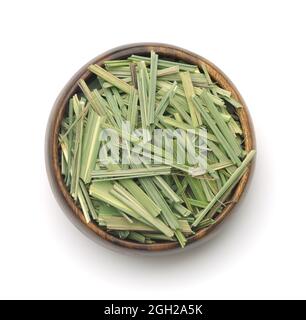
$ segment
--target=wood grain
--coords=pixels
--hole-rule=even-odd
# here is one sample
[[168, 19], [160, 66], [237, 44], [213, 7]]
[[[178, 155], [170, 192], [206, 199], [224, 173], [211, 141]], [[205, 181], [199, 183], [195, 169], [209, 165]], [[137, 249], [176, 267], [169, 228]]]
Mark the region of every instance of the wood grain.
[[[247, 151], [255, 148], [255, 139], [251, 119], [244, 101], [235, 86], [223, 72], [208, 60], [198, 55], [181, 48], [166, 44], [154, 43], [137, 43], [118, 47], [102, 54], [95, 58], [80, 69], [70, 80], [59, 95], [52, 109], [49, 119], [46, 135], [46, 147], [45, 152], [47, 172], [52, 189], [55, 196], [62, 206], [66, 214], [81, 228], [83, 224], [101, 239], [126, 248], [151, 251], [159, 251], [173, 249], [179, 246], [177, 242], [169, 242], [154, 244], [142, 244], [117, 238], [101, 229], [93, 222], [86, 224], [85, 220], [80, 208], [75, 204], [66, 187], [61, 174], [60, 162], [58, 144], [58, 136], [60, 125], [67, 107], [69, 98], [75, 93], [79, 92], [77, 81], [81, 78], [87, 81], [92, 77], [91, 73], [87, 70], [88, 65], [96, 63], [102, 65], [105, 60], [123, 59], [133, 54], [140, 55], [149, 55], [152, 49], [159, 54], [160, 58], [168, 58], [172, 60], [181, 60], [187, 63], [198, 65], [204, 62], [213, 80], [217, 82], [219, 86], [231, 92], [234, 97], [245, 107], [238, 111], [245, 139], [245, 147]], [[217, 217], [215, 224], [199, 231], [188, 239], [188, 244], [203, 238], [219, 225], [230, 213], [243, 194], [250, 176], [251, 170], [251, 165], [233, 192], [228, 204]]]

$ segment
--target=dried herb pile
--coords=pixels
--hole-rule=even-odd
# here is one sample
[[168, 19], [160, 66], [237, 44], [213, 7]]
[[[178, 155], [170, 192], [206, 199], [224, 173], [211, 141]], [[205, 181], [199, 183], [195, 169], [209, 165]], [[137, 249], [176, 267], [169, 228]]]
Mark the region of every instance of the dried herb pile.
[[[254, 149], [246, 154], [242, 129], [236, 110], [243, 107], [233, 99], [230, 92], [219, 87], [210, 77], [204, 64], [200, 66], [160, 59], [154, 51], [149, 58], [133, 55], [125, 60], [105, 61], [103, 66], [91, 65], [88, 69], [96, 76], [87, 84], [82, 78], [79, 82], [80, 92], [71, 97], [66, 114], [62, 122], [59, 138], [62, 174], [70, 194], [82, 210], [87, 223], [91, 221], [118, 238], [149, 244], [157, 242], [178, 241], [183, 248], [186, 244], [187, 238], [200, 229], [209, 227], [224, 208], [233, 190], [241, 178], [255, 154]], [[166, 147], [157, 148], [160, 164], [135, 163], [128, 164], [102, 163], [99, 157], [102, 146], [101, 137], [101, 129], [114, 129], [122, 138], [122, 126], [127, 120], [130, 124], [131, 130], [146, 129], [150, 132], [156, 128], [165, 129], [180, 129], [205, 128], [207, 132], [207, 171], [203, 174], [199, 174], [198, 168], [189, 163], [179, 164], [169, 161]], [[132, 146], [139, 144], [147, 137], [124, 136]], [[118, 143], [123, 149], [122, 139]], [[177, 138], [176, 145], [181, 142]], [[192, 144], [197, 141], [186, 142]]]

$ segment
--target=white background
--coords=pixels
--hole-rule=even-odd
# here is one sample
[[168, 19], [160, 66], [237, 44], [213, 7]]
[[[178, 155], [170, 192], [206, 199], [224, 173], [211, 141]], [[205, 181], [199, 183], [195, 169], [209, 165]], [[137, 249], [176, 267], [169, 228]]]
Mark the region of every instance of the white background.
[[[306, 83], [306, 52], [305, 39], [306, 23], [304, 1], [89, 1], [10, 1], [0, 3], [0, 93], [1, 111], [0, 134], [1, 138], [0, 163], [1, 180], [0, 227], [0, 298], [32, 298], [157, 299], [196, 298], [201, 299], [306, 298], [306, 271], [305, 149], [306, 109], [305, 101]], [[44, 155], [44, 134], [50, 110], [56, 97], [69, 78], [86, 62], [97, 55], [118, 45], [144, 41], [171, 43], [193, 51], [211, 60], [227, 74], [240, 90], [249, 108], [255, 125], [258, 153], [255, 174], [247, 194], [236, 211], [223, 225], [214, 239], [195, 249], [169, 256], [158, 257], [125, 255], [113, 252], [90, 240], [76, 229], [61, 211], [51, 192], [45, 172]]]

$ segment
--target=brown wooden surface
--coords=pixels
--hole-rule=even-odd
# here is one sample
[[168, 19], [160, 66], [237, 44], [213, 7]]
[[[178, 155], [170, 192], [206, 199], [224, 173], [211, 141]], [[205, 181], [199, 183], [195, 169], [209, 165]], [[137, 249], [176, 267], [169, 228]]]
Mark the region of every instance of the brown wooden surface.
[[[54, 105], [50, 116], [46, 134], [46, 165], [49, 178], [52, 189], [57, 199], [61, 204], [67, 214], [76, 217], [75, 222], [78, 224], [83, 224], [102, 239], [127, 248], [154, 251], [158, 251], [172, 249], [178, 247], [178, 243], [174, 242], [170, 242], [151, 244], [143, 244], [117, 238], [108, 233], [100, 228], [92, 222], [86, 224], [84, 217], [80, 208], [75, 204], [66, 187], [62, 177], [61, 172], [58, 144], [58, 135], [60, 127], [69, 99], [74, 93], [78, 91], [77, 81], [82, 78], [86, 81], [92, 76], [87, 70], [88, 65], [95, 63], [101, 65], [106, 60], [123, 59], [133, 54], [140, 55], [149, 55], [152, 49], [159, 54], [160, 58], [169, 58], [173, 60], [182, 60], [188, 63], [197, 65], [204, 62], [212, 78], [223, 88], [232, 92], [233, 97], [237, 99], [244, 107], [238, 111], [245, 139], [245, 147], [247, 151], [255, 148], [255, 142], [251, 119], [249, 115], [245, 104], [237, 89], [224, 73], [213, 64], [204, 58], [198, 55], [181, 48], [165, 44], [153, 43], [138, 43], [119, 47], [109, 51], [95, 58], [79, 70], [66, 85], [58, 97]], [[250, 175], [251, 167], [248, 170], [244, 175], [234, 191], [229, 203], [217, 217], [215, 224], [199, 231], [188, 239], [188, 244], [204, 237], [220, 224], [229, 214], [240, 198], [246, 186]]]

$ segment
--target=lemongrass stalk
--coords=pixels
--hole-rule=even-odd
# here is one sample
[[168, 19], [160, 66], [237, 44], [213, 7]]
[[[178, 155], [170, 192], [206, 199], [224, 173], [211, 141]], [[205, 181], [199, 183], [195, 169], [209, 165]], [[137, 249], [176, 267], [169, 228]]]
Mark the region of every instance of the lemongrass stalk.
[[110, 107], [111, 112], [115, 120], [118, 127], [121, 128], [122, 126], [122, 115], [117, 103], [112, 94], [110, 90], [111, 89], [104, 88], [103, 90], [108, 103]]
[[[74, 148], [74, 156], [72, 166], [71, 189], [71, 193], [74, 199], [76, 200], [78, 196], [79, 182], [80, 175], [81, 159], [82, 144], [83, 134], [83, 116], [78, 123], [76, 130], [76, 134]], [[84, 99], [78, 100], [76, 94], [73, 98], [73, 106], [77, 117], [80, 113], [81, 113], [83, 109], [85, 104], [85, 100]]]
[[97, 113], [98, 115], [103, 116], [104, 116], [103, 108], [102, 107], [100, 103], [93, 94], [90, 90], [87, 85], [83, 79], [80, 79], [78, 83], [83, 93], [86, 98], [90, 103], [93, 108]]
[[120, 212], [121, 214], [128, 222], [133, 223], [133, 221], [128, 215], [121, 211]]
[[194, 206], [201, 208], [206, 208], [207, 204], [208, 206], [208, 201], [199, 200], [191, 198], [187, 198], [191, 205]]
[[174, 202], [173, 207], [180, 215], [184, 217], [188, 217], [192, 212], [192, 211], [185, 207], [180, 203], [175, 203]]
[[129, 94], [132, 88], [131, 86], [113, 75], [109, 72], [99, 66], [100, 65], [94, 64], [96, 65], [90, 65], [88, 68], [90, 71], [103, 79], [108, 82], [112, 84], [116, 87]]
[[201, 102], [198, 97], [194, 96], [193, 95], [193, 100], [196, 106], [211, 129], [219, 141], [223, 146], [231, 160], [232, 160], [234, 164], [240, 165], [241, 163], [240, 159], [239, 158], [235, 153], [231, 147], [226, 139], [216, 125], [214, 121], [202, 106]]
[[137, 72], [136, 65], [137, 67], [136, 63], [131, 63], [130, 66], [131, 80], [133, 85], [135, 89], [138, 89], [137, 80]]
[[146, 237], [143, 235], [137, 232], [130, 232], [128, 236], [128, 239], [141, 243], [145, 243], [146, 241]]
[[121, 239], [127, 239], [128, 235], [129, 237], [130, 232], [126, 230], [124, 231], [117, 231], [118, 237]]
[[159, 118], [165, 111], [174, 95], [177, 87], [176, 82], [174, 82], [172, 86], [167, 91], [163, 96], [161, 100], [157, 106], [155, 112], [155, 123], [157, 122]]
[[160, 220], [159, 219], [154, 217], [142, 206], [139, 203], [127, 190], [123, 188], [119, 188], [117, 184], [110, 192], [113, 195], [132, 209], [139, 213], [139, 215], [164, 234], [171, 237], [173, 236], [173, 231], [165, 224]]
[[158, 204], [161, 209], [161, 212], [170, 228], [175, 230], [179, 228], [179, 224], [172, 211], [163, 197], [159, 191], [153, 183], [151, 179], [145, 178], [140, 178], [139, 181], [141, 185], [149, 196], [152, 198], [155, 203], [159, 203]]
[[157, 71], [157, 77], [161, 77], [170, 75], [179, 73], [180, 69], [179, 66], [172, 66], [170, 67], [158, 70]]
[[206, 216], [209, 211], [220, 198], [231, 186], [240, 175], [247, 167], [252, 160], [256, 152], [255, 150], [251, 150], [241, 164], [227, 181], [222, 187], [212, 200], [205, 209], [201, 211], [199, 215], [196, 219], [192, 226], [197, 226], [202, 219]]
[[146, 238], [152, 239], [155, 240], [170, 241], [175, 241], [174, 239], [161, 234], [147, 233], [145, 233]]
[[126, 213], [132, 217], [142, 222], [146, 222], [139, 214], [131, 209], [124, 203], [120, 201], [112, 195], [110, 191], [113, 189], [113, 185], [111, 182], [107, 181], [102, 181], [104, 182], [95, 182], [91, 183], [89, 190], [89, 194], [93, 197], [111, 205], [112, 206]]
[[135, 131], [134, 130], [137, 125], [138, 107], [137, 105], [138, 101], [138, 96], [136, 90], [132, 90], [131, 92], [129, 101], [128, 106], [127, 120], [130, 122], [131, 131]]
[[[101, 109], [103, 112], [103, 113], [105, 116], [106, 121], [108, 121], [114, 126], [119, 127], [116, 121], [115, 121], [113, 113], [109, 105], [108, 101], [105, 100], [97, 89], [94, 89], [92, 92], [93, 97], [94, 97], [101, 107]], [[104, 93], [104, 90], [103, 91]]]
[[[68, 132], [68, 137], [67, 142], [68, 142], [67, 167], [67, 173], [68, 171], [66, 182], [67, 185], [70, 185], [71, 177], [71, 173], [70, 173], [72, 161], [72, 149], [73, 137], [73, 133], [71, 129], [69, 133]], [[69, 121], [68, 123], [70, 129], [73, 123], [73, 102], [71, 98], [69, 101], [69, 115], [68, 117]]]
[[176, 230], [175, 232], [175, 236], [180, 244], [182, 248], [184, 248], [187, 242], [187, 240], [183, 234], [180, 230]]
[[171, 172], [171, 167], [169, 166], [158, 166], [160, 167], [139, 168], [120, 170], [93, 170], [90, 176], [94, 179], [98, 179], [103, 181], [110, 180], [132, 179], [133, 178], [150, 177], [164, 175], [169, 175]]
[[206, 66], [205, 63], [200, 63], [200, 66], [204, 73], [206, 79], [209, 84], [213, 84], [210, 76]]
[[153, 177], [153, 180], [156, 185], [167, 198], [171, 201], [175, 203], [180, 203], [184, 201], [173, 191], [173, 190], [161, 176], [157, 176]]
[[238, 109], [241, 108], [243, 108], [243, 105], [236, 100], [230, 97], [224, 96], [223, 95], [223, 99], [229, 103], [233, 106]]
[[67, 131], [62, 135], [59, 136], [59, 140], [61, 141], [67, 137], [72, 132], [76, 125], [81, 119], [81, 118], [85, 117], [89, 109], [90, 105], [88, 102], [85, 107], [80, 113], [79, 115], [75, 117], [75, 119], [72, 124], [68, 127]]
[[[112, 89], [114, 88], [119, 89], [116, 87], [112, 84], [108, 82], [103, 82], [102, 89], [106, 88], [110, 88]], [[130, 76], [128, 77], [124, 77], [120, 79], [122, 81], [128, 84], [131, 83], [132, 79]], [[103, 81], [100, 77], [99, 80], [101, 83], [101, 79]]]
[[224, 136], [238, 157], [239, 156], [241, 155], [242, 148], [241, 147], [237, 142], [234, 135], [231, 132], [224, 120], [220, 115], [220, 113], [212, 102], [207, 93], [206, 90], [203, 90], [201, 97], [207, 107], [213, 118], [216, 122], [221, 132]]
[[176, 121], [178, 120], [168, 117], [164, 116], [160, 116], [159, 118], [162, 123], [168, 126], [171, 126], [175, 128], [179, 128], [185, 130], [189, 130], [194, 128], [190, 125], [181, 121]]
[[[225, 104], [224, 100], [217, 95], [213, 93], [209, 92], [208, 91], [208, 96], [209, 96], [213, 103], [220, 107], [224, 108]], [[200, 97], [203, 91], [203, 88], [194, 87], [195, 94]], [[213, 87], [211, 90], [213, 91]]]
[[[157, 229], [153, 227], [137, 221], [133, 221], [133, 223], [130, 223], [126, 221], [123, 217], [109, 216], [105, 216], [105, 220], [107, 228], [113, 230], [129, 231], [148, 232], [151, 237], [153, 231], [154, 232], [158, 232], [158, 230]], [[191, 230], [187, 221], [185, 220], [180, 220], [180, 225], [183, 230], [182, 232], [186, 234], [192, 234], [192, 230]], [[168, 239], [172, 239], [174, 233], [170, 233], [173, 235], [169, 236], [165, 235]], [[159, 234], [157, 233], [153, 233], [157, 236]]]
[[147, 110], [147, 91], [145, 79], [144, 75], [144, 71], [141, 69], [138, 74], [137, 80], [138, 82], [138, 90], [140, 106], [141, 120], [143, 130], [146, 129], [149, 124]]
[[145, 61], [141, 61], [137, 63], [137, 67], [139, 71], [142, 70], [143, 72], [144, 78], [146, 89], [146, 93], [148, 96], [149, 92], [149, 81], [150, 83], [149, 75], [146, 65], [144, 62]]
[[84, 196], [80, 187], [76, 192], [77, 192], [77, 198], [79, 202], [82, 209], [83, 214], [86, 222], [88, 224], [91, 220], [88, 210], [88, 207]]
[[85, 142], [82, 147], [82, 159], [80, 172], [80, 176], [83, 180], [86, 183], [90, 182], [91, 176], [91, 172], [94, 168], [99, 150], [100, 144], [100, 140], [101, 126], [102, 118], [93, 112], [89, 120], [85, 129]]
[[203, 179], [199, 179], [201, 185], [203, 189], [205, 196], [207, 200], [207, 201], [211, 201], [214, 195], [211, 191], [209, 187], [209, 183]]
[[[156, 84], [158, 86], [156, 87], [160, 89], [160, 92], [165, 92], [170, 89], [173, 84], [172, 82], [158, 80]], [[177, 93], [178, 97], [182, 99], [187, 101], [185, 95], [183, 88], [178, 84], [177, 83], [176, 95]], [[189, 108], [187, 104], [186, 109], [187, 110], [189, 111]]]
[[[203, 88], [211, 88], [204, 75], [200, 73], [192, 73], [194, 74], [190, 74], [190, 76], [192, 83], [194, 87]], [[182, 82], [182, 81], [178, 73], [176, 74], [171, 74], [157, 77], [161, 81], [173, 81]]]
[[[180, 170], [188, 174], [194, 169], [186, 165], [182, 164], [178, 164], [168, 159], [166, 158], [168, 157], [163, 157], [158, 155], [154, 155], [154, 159], [159, 163], [163, 163], [172, 167], [173, 168]], [[145, 157], [146, 159], [146, 155], [142, 155]], [[143, 148], [146, 149], [146, 147]]]
[[89, 212], [94, 220], [97, 220], [98, 217], [95, 209], [90, 198], [86, 187], [83, 181], [80, 178], [79, 182], [80, 184], [80, 188], [82, 192], [88, 208]]
[[200, 228], [207, 228], [209, 226], [213, 225], [215, 222], [216, 221], [210, 218], [209, 218], [207, 219], [206, 219], [202, 221], [201, 222], [198, 226]]
[[185, 122], [192, 126], [192, 120], [190, 116], [185, 110], [182, 105], [182, 104], [179, 103], [179, 100], [172, 98], [170, 101], [170, 105], [176, 109], [177, 111], [181, 116]]
[[[173, 66], [177, 66], [182, 70], [193, 72], [194, 72], [198, 69], [197, 66], [184, 63], [176, 62], [160, 59], [159, 58], [158, 65], [160, 67], [165, 67], [165, 68]], [[139, 62], [137, 61], [143, 61], [148, 64], [150, 63], [150, 58], [142, 56], [134, 55], [133, 55], [128, 58], [129, 61]]]
[[102, 218], [106, 215], [118, 216], [121, 217], [123, 212], [116, 208], [112, 206], [106, 204], [106, 202], [99, 201], [97, 206], [97, 201], [95, 204], [96, 208], [96, 212], [98, 216], [98, 219], [104, 219]]
[[106, 216], [105, 215], [104, 220], [108, 229], [113, 230], [121, 230], [138, 231], [147, 232], [145, 231], [152, 232], [157, 232], [155, 228], [143, 223], [136, 221], [132, 223], [130, 223], [123, 218], [123, 217], [110, 216]]
[[107, 67], [114, 67], [129, 66], [130, 62], [129, 60], [107, 60], [109, 61], [104, 61], [104, 65]]
[[182, 72], [180, 74], [185, 94], [189, 108], [193, 126], [197, 127], [202, 124], [202, 120], [199, 112], [194, 105], [193, 99], [192, 98], [195, 93], [194, 90], [190, 76], [190, 72]]
[[[121, 80], [123, 80], [125, 78], [130, 78], [131, 76], [131, 74], [129, 68], [126, 70], [124, 68], [124, 70], [120, 68], [116, 68], [112, 69], [113, 68], [106, 70], [108, 71], [113, 75], [120, 79]], [[111, 84], [110, 83], [111, 87], [115, 87]]]
[[232, 118], [231, 118], [228, 123], [228, 125], [231, 130], [233, 134], [238, 135], [236, 134], [242, 135], [243, 133], [241, 126]]
[[192, 208], [190, 203], [186, 196], [185, 192], [187, 185], [187, 183], [185, 188], [184, 189], [181, 183], [176, 175], [173, 175], [172, 177], [175, 183], [177, 188], [178, 194], [183, 200], [186, 205], [188, 210], [191, 212], [192, 212]]
[[189, 177], [185, 177], [186, 180], [192, 191], [192, 192], [196, 199], [204, 201], [208, 201], [207, 200], [204, 193], [203, 189], [199, 180], [188, 176]]
[[[218, 159], [221, 162], [225, 161], [224, 162], [229, 160], [227, 157], [219, 147], [212, 141], [208, 139], [207, 144], [209, 148]], [[236, 166], [234, 165], [232, 166], [226, 168], [226, 169], [229, 173], [233, 173], [236, 169]]]
[[208, 165], [208, 170], [211, 171], [215, 171], [223, 169], [229, 167], [233, 166], [233, 162], [232, 161], [228, 159], [229, 160], [226, 160], [221, 162], [217, 162], [213, 164]]
[[113, 87], [112, 90], [114, 97], [114, 98], [116, 101], [120, 109], [121, 113], [124, 118], [127, 118], [127, 109], [122, 98], [122, 97], [119, 92], [117, 88]]
[[120, 180], [119, 183], [131, 193], [135, 198], [139, 200], [139, 201], [153, 217], [157, 217], [161, 210], [158, 206], [140, 187], [131, 179], [126, 179], [124, 180]]
[[149, 88], [148, 87], [149, 92], [148, 97], [148, 120], [149, 124], [155, 123], [154, 122], [155, 101], [156, 87], [157, 69], [158, 61], [158, 55], [153, 51], [151, 51], [150, 73]]
[[221, 98], [227, 97], [228, 98], [232, 97], [231, 96], [231, 92], [222, 88], [220, 88], [220, 87], [216, 85], [213, 87], [216, 94], [217, 93], [219, 95], [221, 95]]

